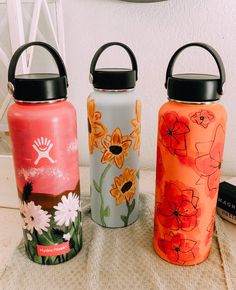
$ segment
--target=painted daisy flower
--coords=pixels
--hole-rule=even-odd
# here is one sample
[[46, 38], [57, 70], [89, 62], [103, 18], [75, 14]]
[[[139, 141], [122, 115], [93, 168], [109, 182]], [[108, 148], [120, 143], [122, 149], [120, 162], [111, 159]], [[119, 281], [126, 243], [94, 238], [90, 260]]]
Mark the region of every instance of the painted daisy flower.
[[71, 237], [70, 233], [66, 233], [68, 234], [64, 234], [63, 237], [64, 240], [69, 241]]
[[75, 221], [79, 211], [81, 211], [79, 196], [74, 193], [72, 195], [71, 191], [68, 196], [62, 196], [61, 202], [58, 203], [57, 206], [54, 206], [54, 209], [56, 209], [54, 219], [57, 224], [57, 225], [62, 226], [62, 225], [69, 226], [70, 223]]
[[24, 224], [23, 223], [23, 228], [28, 230], [31, 234], [33, 233], [34, 229], [41, 235], [43, 230], [44, 231], [48, 231], [48, 227], [50, 226], [50, 219], [51, 215], [46, 211], [41, 209], [43, 208], [39, 205], [37, 205], [32, 201], [28, 203], [23, 202], [20, 207], [20, 211], [22, 215]]
[[[21, 202], [20, 200], [20, 213], [23, 218], [25, 217], [28, 209], [27, 207], [27, 203], [25, 202]], [[23, 223], [24, 225], [24, 220]]]
[[32, 237], [28, 232], [27, 234], [27, 239], [30, 241], [32, 241]]

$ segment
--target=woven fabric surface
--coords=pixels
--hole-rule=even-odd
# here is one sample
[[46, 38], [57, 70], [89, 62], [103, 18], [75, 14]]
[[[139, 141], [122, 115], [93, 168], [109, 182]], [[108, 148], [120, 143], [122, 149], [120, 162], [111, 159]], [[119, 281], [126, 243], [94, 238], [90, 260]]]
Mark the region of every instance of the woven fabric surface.
[[3, 273], [0, 280], [0, 289], [7, 290], [25, 290], [32, 289], [36, 290], [73, 289], [82, 289], [89, 290], [108, 289], [123, 290], [127, 289], [184, 290], [197, 290], [201, 289], [214, 290], [236, 290], [236, 285], [233, 277], [236, 264], [235, 259], [231, 252], [228, 238], [224, 229], [224, 224], [218, 216], [216, 222], [216, 231], [213, 240], [211, 253], [208, 259], [204, 263], [194, 266], [178, 266], [172, 265], [159, 258], [155, 253], [152, 246], [153, 228], [153, 217], [154, 199], [153, 195], [141, 194], [140, 199], [141, 203], [139, 220], [129, 227], [115, 230], [102, 228], [91, 221], [88, 207], [89, 199], [84, 197], [82, 201], [84, 206], [83, 225], [83, 249], [76, 257], [66, 263], [54, 266], [44, 266], [33, 263], [25, 256], [23, 243], [21, 243], [15, 251], [9, 264]]

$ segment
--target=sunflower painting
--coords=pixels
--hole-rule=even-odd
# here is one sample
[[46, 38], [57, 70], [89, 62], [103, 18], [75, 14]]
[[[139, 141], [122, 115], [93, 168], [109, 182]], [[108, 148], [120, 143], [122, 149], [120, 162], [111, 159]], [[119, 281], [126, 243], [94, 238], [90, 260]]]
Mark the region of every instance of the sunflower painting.
[[127, 216], [121, 215], [121, 218], [124, 223], [125, 227], [126, 226], [128, 225], [128, 221], [131, 214], [134, 209], [135, 205], [135, 200], [134, 198], [131, 204], [130, 203], [131, 199], [134, 197], [136, 190], [136, 183], [137, 171], [133, 169], [126, 168], [120, 176], [114, 178], [114, 183], [112, 184], [112, 188], [110, 191], [111, 195], [115, 198], [117, 207], [118, 206], [120, 205], [124, 202], [126, 202], [127, 207], [128, 211]]
[[113, 183], [112, 188], [110, 191], [111, 195], [116, 198], [116, 205], [120, 205], [122, 202], [127, 201], [129, 202], [131, 200], [135, 193], [136, 187], [136, 170], [125, 168], [124, 172], [118, 177], [114, 177], [114, 185]]
[[131, 138], [135, 139], [135, 143], [134, 144], [133, 149], [138, 151], [138, 155], [140, 155], [140, 143], [141, 125], [141, 102], [138, 100], [136, 100], [136, 118], [131, 121], [132, 126], [133, 124], [134, 130], [130, 135]]
[[102, 114], [98, 111], [96, 111], [95, 105], [95, 101], [90, 99], [89, 98], [87, 104], [88, 124], [89, 144], [89, 150], [90, 154], [93, 154], [94, 148], [94, 147], [99, 148], [99, 142], [102, 137], [106, 134], [107, 130], [105, 126], [101, 121]]
[[[138, 165], [140, 142], [140, 134], [141, 108], [140, 101], [135, 101], [129, 104], [129, 111], [134, 113], [128, 117], [122, 114], [117, 114], [111, 115], [111, 108], [105, 103], [93, 99], [88, 97], [88, 117], [89, 145], [92, 162], [91, 178], [92, 182], [91, 187], [91, 211], [92, 219], [104, 227], [116, 227], [127, 226], [135, 220], [138, 213], [138, 208], [134, 205], [137, 201], [137, 193], [139, 174]], [[105, 123], [104, 120], [109, 120], [110, 122]]]
[[124, 160], [128, 155], [130, 146], [132, 142], [133, 141], [129, 140], [128, 136], [122, 136], [121, 129], [117, 128], [113, 131], [112, 135], [107, 135], [105, 139], [103, 139], [102, 144], [103, 148], [100, 150], [104, 153], [103, 154], [101, 161], [103, 163], [113, 163], [119, 168], [123, 167]]

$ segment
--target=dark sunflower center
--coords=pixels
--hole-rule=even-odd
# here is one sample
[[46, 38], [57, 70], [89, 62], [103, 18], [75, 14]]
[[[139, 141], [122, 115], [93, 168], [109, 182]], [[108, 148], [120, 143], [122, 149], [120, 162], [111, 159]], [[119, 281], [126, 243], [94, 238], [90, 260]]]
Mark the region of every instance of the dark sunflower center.
[[168, 130], [168, 135], [171, 136], [172, 136], [172, 131], [170, 130]]
[[113, 145], [109, 147], [110, 152], [115, 155], [119, 155], [122, 151], [123, 150], [121, 146]]
[[176, 247], [175, 250], [176, 252], [180, 252], [180, 248]]
[[30, 216], [31, 220], [34, 221], [34, 217], [32, 216]]
[[88, 121], [88, 130], [90, 134], [92, 131], [92, 129], [89, 119], [87, 119]]
[[200, 120], [204, 120], [204, 116], [200, 116]]
[[173, 215], [178, 216], [179, 214], [177, 210], [175, 210], [174, 212], [173, 210]]
[[132, 186], [132, 182], [130, 181], [127, 182], [123, 185], [121, 189], [122, 193], [124, 193], [128, 191]]

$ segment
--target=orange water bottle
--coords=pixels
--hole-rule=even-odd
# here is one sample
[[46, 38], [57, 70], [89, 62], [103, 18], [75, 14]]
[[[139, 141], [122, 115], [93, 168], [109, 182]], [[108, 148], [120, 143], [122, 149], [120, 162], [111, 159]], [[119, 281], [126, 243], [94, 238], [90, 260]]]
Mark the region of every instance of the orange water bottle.
[[[203, 43], [190, 43], [178, 49], [172, 57], [167, 68], [166, 83], [167, 92], [169, 101], [162, 106], [159, 112], [159, 122], [157, 148], [155, 216], [154, 239], [154, 248], [159, 256], [170, 263], [181, 265], [192, 265], [200, 263], [208, 257], [210, 250], [214, 226], [214, 221], [222, 161], [226, 126], [226, 113], [224, 108], [219, 102], [225, 80], [225, 71], [221, 58], [213, 48]], [[205, 49], [212, 55], [216, 62], [221, 76], [205, 74], [172, 74], [174, 62], [179, 55], [186, 47], [197, 46]]]

